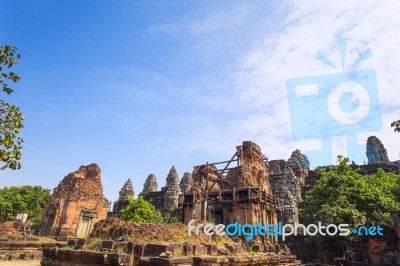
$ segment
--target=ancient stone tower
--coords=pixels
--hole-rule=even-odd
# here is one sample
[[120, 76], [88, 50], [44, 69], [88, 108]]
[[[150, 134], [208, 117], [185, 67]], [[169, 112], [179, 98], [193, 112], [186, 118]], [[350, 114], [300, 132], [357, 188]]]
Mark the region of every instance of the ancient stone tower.
[[186, 193], [190, 190], [193, 185], [193, 180], [192, 176], [189, 172], [185, 172], [180, 182], [180, 186], [182, 193]]
[[158, 188], [157, 180], [155, 175], [153, 174], [149, 174], [144, 184], [143, 191], [142, 189], [142, 194], [145, 194], [149, 192], [156, 192]]
[[98, 221], [106, 218], [108, 209], [108, 203], [103, 194], [103, 188], [101, 182], [101, 172], [98, 164], [91, 164], [87, 166], [82, 166], [76, 171], [67, 175], [54, 190], [52, 197], [45, 207], [43, 217], [40, 228], [39, 234], [43, 236], [53, 236], [60, 240], [65, 240], [69, 237], [75, 237], [84, 238], [90, 233], [94, 224]]
[[157, 210], [161, 211], [164, 217], [165, 221], [169, 221], [170, 217], [175, 216], [179, 216], [182, 210], [181, 207], [183, 199], [178, 175], [174, 165], [170, 170], [167, 176], [166, 181], [166, 185], [162, 187], [160, 191], [157, 191], [157, 182], [156, 178], [154, 174], [150, 174], [146, 180], [142, 193], [138, 196], [143, 196], [144, 199], [149, 202], [156, 207]]
[[269, 162], [269, 179], [272, 189], [273, 194], [278, 197], [282, 206], [282, 223], [299, 223], [298, 212], [298, 204], [301, 199], [302, 188], [304, 185], [310, 166], [308, 158], [299, 151], [301, 150], [295, 150], [287, 161], [283, 160], [273, 160]]
[[134, 191], [132, 183], [130, 179], [130, 177], [125, 183], [121, 189], [119, 193], [119, 197], [117, 201], [115, 202], [114, 203], [113, 208], [113, 212], [116, 213], [120, 213], [122, 209], [126, 207], [127, 206], [129, 202], [129, 198], [133, 198], [134, 196]]
[[367, 141], [366, 154], [368, 159], [368, 163], [370, 164], [379, 163], [383, 163], [390, 162], [388, 158], [387, 151], [384, 146], [380, 140], [380, 139], [375, 136], [370, 136]]
[[167, 221], [169, 219], [169, 215], [174, 209], [178, 208], [179, 202], [179, 198], [181, 194], [181, 191], [179, 183], [179, 178], [176, 170], [174, 166], [172, 166], [167, 177], [166, 182], [166, 186], [161, 190], [165, 191], [164, 198], [164, 205], [163, 209], [164, 217]]

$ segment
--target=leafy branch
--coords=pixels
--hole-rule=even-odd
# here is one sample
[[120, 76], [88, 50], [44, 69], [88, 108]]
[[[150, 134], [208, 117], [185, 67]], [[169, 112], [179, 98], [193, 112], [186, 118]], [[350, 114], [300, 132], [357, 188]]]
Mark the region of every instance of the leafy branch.
[[[15, 170], [21, 168], [22, 145], [23, 139], [17, 135], [23, 127], [22, 122], [25, 118], [18, 107], [8, 103], [0, 99], [0, 159], [5, 165], [0, 168], [2, 170], [9, 168]], [[17, 83], [20, 79], [19, 75], [11, 71], [5, 71], [7, 70], [17, 63], [20, 58], [20, 54], [17, 52], [17, 48], [7, 45], [3, 46], [0, 46], [0, 84], [1, 88], [6, 94], [10, 95], [14, 90], [7, 85], [11, 82]]]

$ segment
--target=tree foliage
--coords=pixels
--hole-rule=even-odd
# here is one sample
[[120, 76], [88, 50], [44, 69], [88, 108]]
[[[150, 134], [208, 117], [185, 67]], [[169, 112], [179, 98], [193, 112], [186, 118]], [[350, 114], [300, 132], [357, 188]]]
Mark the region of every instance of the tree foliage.
[[15, 219], [18, 213], [24, 213], [28, 214], [28, 219], [32, 222], [34, 226], [40, 222], [42, 215], [43, 210], [46, 203], [50, 198], [51, 194], [49, 189], [45, 189], [40, 186], [28, 186], [16, 187], [17, 186], [5, 187], [0, 190], [0, 222], [2, 222]]
[[394, 121], [391, 123], [391, 127], [394, 127], [394, 131], [396, 132], [400, 132], [400, 120], [396, 120], [398, 121]]
[[[9, 168], [14, 170], [22, 168], [20, 163], [23, 139], [17, 136], [23, 126], [22, 121], [25, 118], [17, 106], [10, 104], [0, 99], [0, 159], [5, 165], [0, 168], [2, 170]], [[16, 64], [20, 56], [17, 52], [16, 48], [9, 45], [0, 46], [0, 85], [2, 90], [7, 94], [11, 94], [14, 90], [9, 87], [9, 82], [18, 82], [20, 79], [19, 75], [11, 71], [7, 70]]]
[[150, 223], [163, 223], [163, 218], [161, 213], [152, 204], [148, 202], [140, 195], [136, 200], [130, 198], [127, 206], [121, 211], [122, 217], [125, 221], [131, 222]]
[[393, 173], [388, 173], [379, 168], [376, 174], [364, 176], [350, 166], [348, 158], [338, 157], [339, 164], [329, 169], [317, 169], [320, 176], [315, 185], [311, 190], [307, 192], [301, 211], [303, 217], [306, 222], [315, 222], [320, 221], [327, 224], [332, 223], [338, 224], [343, 223], [347, 223], [353, 226], [358, 226], [370, 222], [391, 225], [393, 222], [390, 213], [391, 210], [396, 210], [400, 208], [400, 176]]

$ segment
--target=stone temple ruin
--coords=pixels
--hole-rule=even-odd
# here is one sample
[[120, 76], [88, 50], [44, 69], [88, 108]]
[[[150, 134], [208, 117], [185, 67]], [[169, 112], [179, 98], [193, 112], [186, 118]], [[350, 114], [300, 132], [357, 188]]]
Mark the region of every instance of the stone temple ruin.
[[[246, 140], [242, 145], [236, 147], [236, 151], [230, 160], [216, 163], [208, 163], [199, 166], [195, 166], [193, 175], [194, 183], [193, 187], [185, 194], [183, 206], [185, 224], [194, 219], [201, 221], [210, 221], [216, 224], [225, 224], [237, 222], [243, 224], [255, 224], [259, 222], [265, 225], [271, 223], [277, 223], [277, 214], [279, 211], [279, 202], [277, 197], [273, 196], [268, 177], [268, 159], [262, 154], [259, 146], [254, 143]], [[272, 237], [270, 240], [275, 241]]]
[[67, 175], [54, 190], [52, 197], [44, 209], [43, 219], [41, 223], [39, 235], [44, 236], [52, 236], [59, 240], [65, 240], [69, 237], [86, 237], [91, 231], [94, 224], [98, 221], [106, 218], [108, 209], [108, 203], [103, 194], [103, 188], [101, 182], [100, 169], [97, 164], [91, 164], [87, 166], [82, 166], [76, 171]]
[[119, 197], [117, 201], [115, 202], [114, 203], [113, 208], [113, 212], [116, 213], [120, 213], [122, 209], [126, 207], [128, 203], [130, 198], [133, 199], [134, 195], [134, 191], [132, 183], [130, 179], [129, 178], [121, 189], [119, 193]]
[[190, 174], [186, 172], [180, 184], [179, 177], [177, 171], [173, 165], [168, 174], [166, 180], [166, 186], [161, 188], [161, 191], [157, 191], [157, 180], [155, 174], [150, 174], [146, 180], [144, 186], [142, 193], [140, 195], [146, 200], [152, 203], [157, 209], [161, 211], [163, 215], [165, 220], [168, 221], [172, 217], [179, 214], [181, 210], [183, 195], [182, 190], [186, 190], [188, 187], [188, 182], [183, 181], [189, 178], [190, 180]]
[[[180, 181], [176, 168], [172, 167], [167, 175], [165, 186], [158, 190], [157, 177], [151, 173], [146, 180], [142, 191], [139, 195], [143, 197], [161, 211], [166, 221], [179, 220], [187, 224], [192, 219], [209, 222], [226, 224], [234, 222], [254, 224], [260, 222], [264, 224], [275, 223], [279, 221], [286, 223], [299, 223], [299, 204], [304, 196], [306, 191], [312, 187], [318, 178], [318, 174], [310, 168], [310, 164], [306, 156], [298, 150], [293, 151], [288, 160], [269, 160], [263, 155], [259, 146], [249, 141], [244, 141], [236, 150], [230, 160], [195, 166], [192, 174], [185, 172]], [[87, 166], [83, 166], [63, 179], [55, 190], [50, 201], [45, 207], [43, 219], [40, 229], [40, 235], [54, 236], [58, 239], [65, 239], [71, 236], [78, 237], [86, 237], [96, 221], [106, 218], [107, 214], [108, 203], [103, 194], [100, 175], [100, 169], [95, 163]], [[390, 162], [385, 148], [379, 139], [373, 136], [368, 138], [366, 152], [368, 159], [368, 164], [351, 166], [359, 168], [361, 174], [372, 174], [380, 167], [387, 171], [400, 174], [400, 161]], [[108, 217], [118, 216], [134, 193], [132, 182], [129, 178], [120, 190], [118, 200], [114, 203], [112, 212], [108, 212]], [[262, 240], [275, 243], [276, 239], [270, 238]]]
[[302, 189], [303, 187], [310, 168], [310, 164], [307, 157], [298, 150], [295, 150], [292, 154], [288, 161], [282, 160], [273, 160], [269, 162], [269, 181], [271, 184], [273, 194], [277, 196], [280, 200], [280, 203], [282, 207], [282, 223], [298, 223], [299, 221], [298, 205], [302, 198]]

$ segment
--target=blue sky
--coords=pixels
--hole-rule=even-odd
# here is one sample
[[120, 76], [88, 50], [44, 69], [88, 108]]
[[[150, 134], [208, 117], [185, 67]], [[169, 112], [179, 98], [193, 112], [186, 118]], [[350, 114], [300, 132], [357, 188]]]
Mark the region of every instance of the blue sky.
[[[348, 38], [349, 60], [356, 58], [357, 53], [367, 47], [375, 54], [360, 67], [377, 70], [383, 129], [373, 133], [383, 140], [393, 160], [398, 159], [398, 137], [387, 124], [399, 116], [399, 102], [394, 84], [398, 84], [399, 40], [398, 36], [400, 20], [396, 14], [400, 8], [396, 1], [383, 4], [374, 2], [350, 3], [343, 1], [322, 4], [318, 1], [194, 1], [0, 1], [3, 11], [0, 32], [1, 43], [17, 46], [23, 58], [14, 69], [21, 75], [21, 83], [14, 85], [15, 94], [2, 97], [20, 106], [25, 115], [23, 167], [20, 171], [2, 170], [0, 186], [36, 184], [53, 189], [63, 177], [83, 165], [95, 162], [101, 166], [104, 190], [107, 198], [116, 200], [120, 188], [127, 178], [132, 178], [136, 195], [140, 192], [147, 174], [155, 173], [160, 186], [164, 184], [166, 175], [173, 164], [181, 176], [195, 165], [228, 159], [243, 140], [252, 140], [258, 143], [270, 159], [287, 158], [295, 148], [306, 150], [315, 146], [315, 142], [300, 142], [292, 139], [285, 83], [292, 78], [332, 73], [331, 69], [317, 62], [315, 55], [319, 50], [331, 56], [331, 61], [338, 57], [337, 38]], [[343, 143], [339, 139], [336, 151], [341, 154]], [[359, 136], [360, 144], [364, 143], [369, 133]]]

